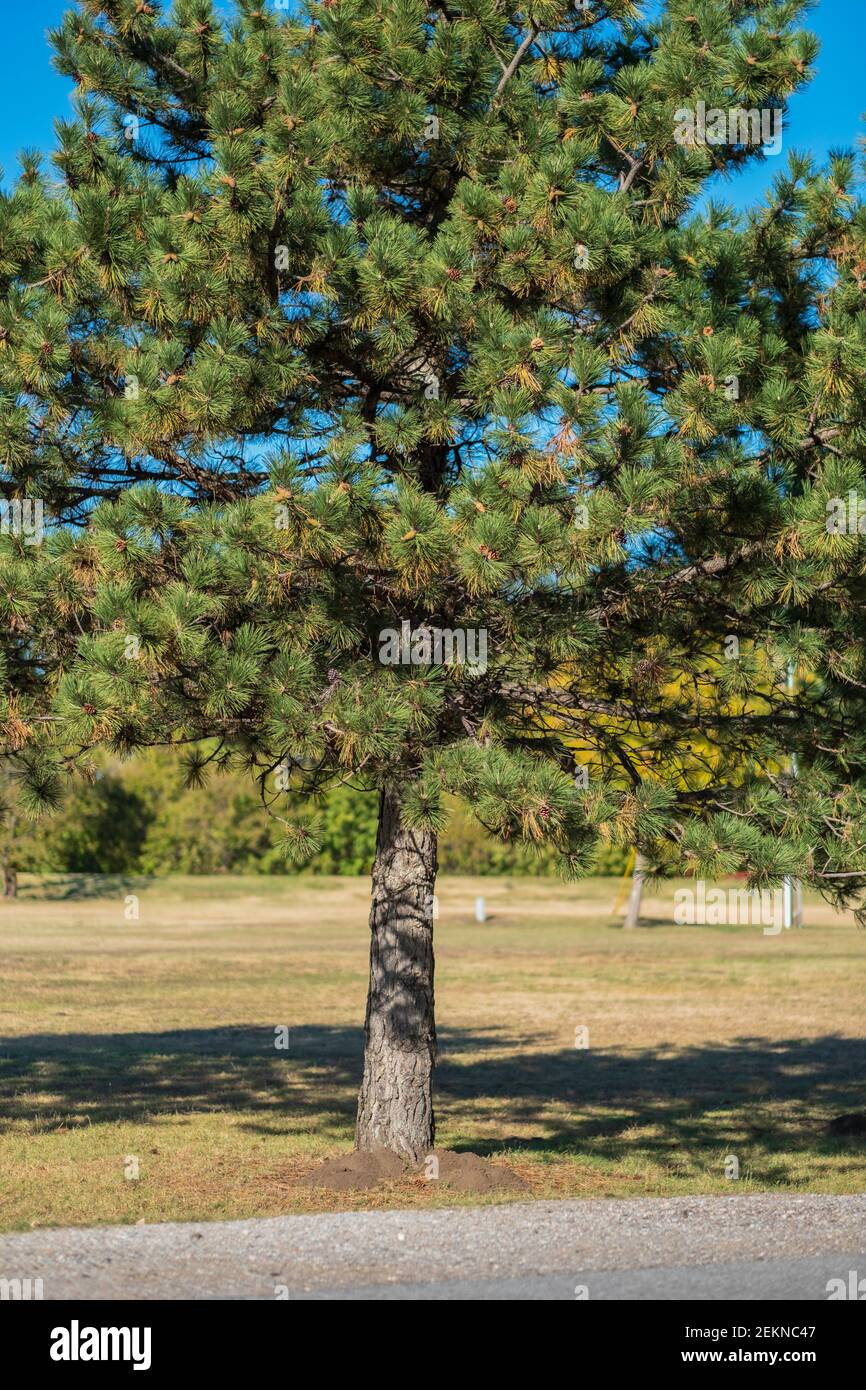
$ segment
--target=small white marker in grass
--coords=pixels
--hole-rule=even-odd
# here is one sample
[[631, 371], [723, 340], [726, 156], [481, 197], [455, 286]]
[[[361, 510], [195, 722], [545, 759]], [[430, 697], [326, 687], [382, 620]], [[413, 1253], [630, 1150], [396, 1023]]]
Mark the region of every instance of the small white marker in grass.
[[475, 900], [475, 920], [479, 923], [484, 923], [486, 919], [485, 902], [483, 896], [478, 896]]

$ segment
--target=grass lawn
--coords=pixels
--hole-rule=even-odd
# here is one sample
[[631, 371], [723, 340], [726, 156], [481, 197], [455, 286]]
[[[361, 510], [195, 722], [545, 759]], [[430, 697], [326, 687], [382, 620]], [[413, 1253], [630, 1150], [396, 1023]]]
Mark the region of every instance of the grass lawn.
[[[294, 1185], [315, 1159], [351, 1148], [366, 986], [368, 882], [359, 879], [211, 878], [124, 882], [114, 879], [24, 880], [19, 901], [0, 903], [0, 1227], [245, 1217], [338, 1207], [453, 1205], [462, 1199], [420, 1176], [372, 1193], [326, 1195]], [[538, 1197], [660, 1195], [768, 1190], [842, 1193], [866, 1190], [866, 1141], [827, 1137], [825, 1122], [841, 1112], [866, 1109], [866, 935], [850, 920], [807, 898], [804, 929], [764, 937], [759, 926], [674, 926], [672, 885], [645, 900], [646, 926], [626, 934], [611, 911], [618, 884], [606, 879], [565, 886], [554, 880], [441, 879], [437, 936], [438, 1144], [507, 1159]], [[478, 926], [471, 911], [476, 893], [484, 893], [490, 919]], [[275, 1028], [290, 1028], [289, 1051], [275, 1049]], [[739, 1160], [739, 1181], [725, 1178], [727, 1156]], [[130, 893], [138, 896], [139, 920], [126, 920]], [[575, 1047], [576, 1029], [589, 1029], [589, 1047]]]

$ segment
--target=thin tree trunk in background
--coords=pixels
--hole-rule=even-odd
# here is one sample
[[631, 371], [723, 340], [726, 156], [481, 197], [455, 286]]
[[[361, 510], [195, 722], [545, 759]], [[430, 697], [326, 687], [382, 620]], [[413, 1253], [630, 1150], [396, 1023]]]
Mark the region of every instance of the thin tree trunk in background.
[[800, 929], [803, 925], [803, 902], [802, 881], [796, 878], [793, 883], [793, 915], [792, 926]]
[[359, 1095], [356, 1135], [357, 1149], [389, 1148], [418, 1162], [434, 1145], [432, 1082], [436, 1050], [434, 1005], [433, 898], [437, 868], [437, 842], [433, 832], [406, 830], [401, 823], [399, 794], [391, 787], [381, 792], [376, 854], [372, 881], [370, 974], [365, 1029], [364, 1073]]
[[17, 895], [17, 869], [8, 866], [4, 866], [4, 897], [9, 898], [15, 898]]
[[636, 854], [630, 893], [624, 921], [624, 929], [632, 929], [638, 926], [640, 915], [642, 895], [645, 875], [646, 861], [643, 855], [638, 852]]

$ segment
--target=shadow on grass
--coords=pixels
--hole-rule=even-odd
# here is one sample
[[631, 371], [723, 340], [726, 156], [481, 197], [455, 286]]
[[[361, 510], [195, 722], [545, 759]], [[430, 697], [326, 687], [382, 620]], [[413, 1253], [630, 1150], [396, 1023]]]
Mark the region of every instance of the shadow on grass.
[[[672, 1155], [749, 1142], [763, 1152], [866, 1155], [863, 1138], [835, 1139], [823, 1129], [829, 1115], [865, 1108], [866, 1040], [828, 1036], [772, 1042], [753, 1037], [689, 1048], [527, 1051], [535, 1042], [495, 1031], [444, 1030], [440, 1031], [440, 1061], [437, 1073], [437, 1103], [458, 1146], [488, 1153], [508, 1146], [555, 1155], [587, 1150], [598, 1157], [621, 1158], [635, 1149], [668, 1161]], [[241, 1112], [250, 1131], [297, 1133], [352, 1128], [362, 1049], [361, 1029], [319, 1026], [291, 1029], [289, 1050], [276, 1050], [274, 1029], [254, 1026], [134, 1034], [50, 1034], [0, 1039], [0, 1126], [34, 1123], [46, 1129], [209, 1112]], [[488, 1142], [471, 1138], [475, 1118], [497, 1122], [499, 1137]], [[515, 1126], [541, 1128], [543, 1133], [508, 1139]]]
[[132, 891], [142, 892], [153, 880], [143, 875], [75, 873], [52, 878], [46, 877], [35, 882], [19, 884], [16, 901], [66, 901], [116, 898]]
[[[672, 927], [676, 925], [673, 919], [673, 908], [667, 916], [658, 916], [642, 915], [639, 922], [635, 928], [630, 930], [638, 931]], [[626, 930], [621, 917], [611, 917], [611, 924], [622, 930]], [[689, 930], [695, 930], [695, 926], [691, 926]]]

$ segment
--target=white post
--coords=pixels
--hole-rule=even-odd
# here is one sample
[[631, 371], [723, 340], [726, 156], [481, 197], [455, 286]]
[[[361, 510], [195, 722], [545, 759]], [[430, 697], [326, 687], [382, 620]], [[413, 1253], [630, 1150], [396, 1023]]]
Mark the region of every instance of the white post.
[[475, 898], [475, 919], [477, 923], [482, 923], [486, 922], [485, 903], [484, 899], [481, 895]]
[[639, 923], [646, 867], [647, 861], [641, 853], [636, 851], [631, 888], [623, 925], [624, 929], [632, 929], [637, 928]]

